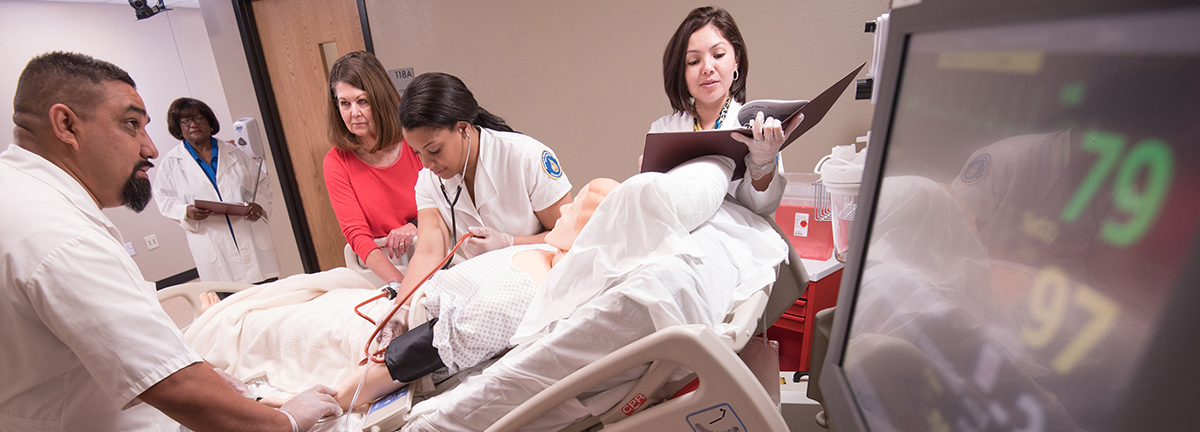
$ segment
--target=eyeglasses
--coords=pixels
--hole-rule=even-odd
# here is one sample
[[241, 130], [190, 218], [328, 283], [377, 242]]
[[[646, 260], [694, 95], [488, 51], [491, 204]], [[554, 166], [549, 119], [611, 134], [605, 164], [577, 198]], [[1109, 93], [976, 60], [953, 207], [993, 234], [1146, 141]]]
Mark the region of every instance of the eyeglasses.
[[207, 125], [207, 122], [206, 118], [199, 116], [195, 117], [180, 118], [180, 125], [185, 127], [192, 124], [199, 125]]

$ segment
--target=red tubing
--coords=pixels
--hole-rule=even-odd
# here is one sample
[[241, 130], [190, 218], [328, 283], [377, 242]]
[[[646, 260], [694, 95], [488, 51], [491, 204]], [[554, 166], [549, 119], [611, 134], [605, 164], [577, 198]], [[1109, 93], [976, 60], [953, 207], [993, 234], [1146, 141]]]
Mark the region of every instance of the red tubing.
[[397, 302], [385, 317], [377, 323], [373, 320], [360, 312], [358, 309], [362, 306], [378, 299], [386, 295], [382, 293], [362, 303], [355, 307], [355, 312], [362, 317], [376, 326], [368, 340], [364, 348], [364, 352], [370, 360], [376, 363], [384, 363], [383, 353], [387, 350], [383, 347], [373, 353], [370, 350], [371, 343], [381, 331], [383, 327], [394, 315], [428, 279], [446, 264], [453, 256], [456, 251], [466, 239], [474, 236], [469, 232], [460, 237], [460, 238], [445, 258], [428, 274], [422, 279], [416, 285], [404, 298]]

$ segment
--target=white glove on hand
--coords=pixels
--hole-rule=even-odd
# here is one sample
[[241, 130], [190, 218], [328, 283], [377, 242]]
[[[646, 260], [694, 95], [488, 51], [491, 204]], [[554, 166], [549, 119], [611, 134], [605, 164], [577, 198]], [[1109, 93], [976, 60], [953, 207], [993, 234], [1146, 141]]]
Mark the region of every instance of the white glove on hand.
[[471, 227], [470, 231], [475, 237], [469, 238], [462, 246], [465, 252], [471, 256], [477, 256], [490, 251], [508, 247], [513, 245], [513, 238], [512, 236], [489, 227]]
[[323, 385], [318, 385], [294, 396], [280, 407], [279, 410], [289, 415], [294, 422], [294, 431], [306, 431], [312, 428], [318, 420], [327, 415], [341, 416], [343, 411], [334, 398], [336, 391]]
[[[760, 110], [751, 124], [753, 136], [749, 137], [737, 132], [731, 133], [734, 139], [746, 145], [749, 151], [746, 160], [748, 174], [756, 180], [775, 172], [776, 158], [782, 147], [787, 135], [780, 120], [772, 118], [764, 119], [764, 115]], [[799, 125], [803, 118], [803, 113], [788, 126], [789, 132]]]

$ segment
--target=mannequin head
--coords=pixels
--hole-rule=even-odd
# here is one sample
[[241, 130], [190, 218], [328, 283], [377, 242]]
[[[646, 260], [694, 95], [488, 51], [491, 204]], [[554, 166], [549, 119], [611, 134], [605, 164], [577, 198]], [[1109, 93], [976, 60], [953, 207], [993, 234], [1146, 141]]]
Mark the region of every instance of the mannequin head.
[[603, 200], [619, 183], [614, 180], [606, 178], [599, 178], [593, 180], [583, 187], [571, 203], [564, 205], [560, 207], [560, 216], [555, 226], [545, 237], [545, 242], [564, 252], [569, 250], [583, 228]]

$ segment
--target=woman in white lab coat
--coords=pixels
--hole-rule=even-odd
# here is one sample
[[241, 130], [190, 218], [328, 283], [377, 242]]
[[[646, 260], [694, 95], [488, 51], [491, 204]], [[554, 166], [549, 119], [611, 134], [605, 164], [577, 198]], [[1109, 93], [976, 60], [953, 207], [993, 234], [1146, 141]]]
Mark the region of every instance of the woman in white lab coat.
[[[746, 85], [749, 61], [744, 41], [731, 15], [725, 10], [712, 7], [700, 7], [691, 11], [672, 36], [663, 56], [664, 86], [674, 112], [655, 121], [650, 128], [650, 133], [738, 128], [739, 111], [746, 98]], [[769, 214], [779, 206], [786, 182], [778, 154], [786, 135], [780, 120], [760, 117], [755, 119], [753, 138], [732, 132], [735, 139], [746, 144], [750, 151], [744, 160], [747, 168], [744, 178], [731, 181], [728, 192], [742, 205], [758, 214]], [[798, 118], [786, 127], [789, 131], [799, 124]]]
[[[182, 142], [159, 159], [157, 173], [153, 183], [154, 196], [161, 214], [178, 222], [185, 231], [201, 281], [228, 281], [254, 283], [279, 277], [278, 263], [267, 221], [272, 197], [264, 167], [242, 151], [213, 137], [219, 130], [219, 124], [211, 109], [204, 102], [191, 98], [179, 98], [172, 102], [167, 114], [168, 131]], [[249, 211], [245, 216], [220, 214], [194, 206], [196, 199], [228, 203], [248, 203]]]

